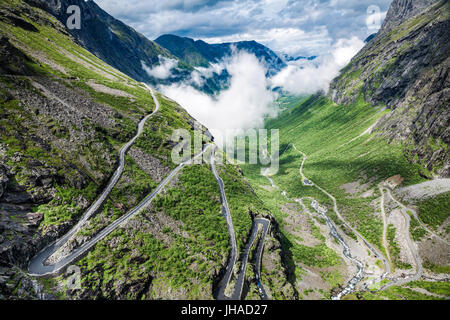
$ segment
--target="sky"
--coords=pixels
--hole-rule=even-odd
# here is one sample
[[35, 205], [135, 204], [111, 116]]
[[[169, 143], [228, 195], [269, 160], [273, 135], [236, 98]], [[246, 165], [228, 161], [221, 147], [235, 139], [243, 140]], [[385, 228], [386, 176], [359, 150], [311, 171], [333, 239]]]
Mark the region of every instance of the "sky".
[[[131, 26], [152, 40], [163, 34], [175, 34], [214, 43], [254, 40], [266, 45], [277, 53], [283, 53], [294, 57], [318, 55], [314, 61], [289, 61], [287, 66], [276, 75], [267, 78], [267, 65], [254, 55], [244, 51], [235, 51], [232, 55], [205, 68], [196, 68], [189, 79], [169, 85], [159, 85], [157, 89], [180, 104], [196, 119], [208, 128], [220, 145], [230, 141], [244, 129], [263, 128], [266, 116], [276, 116], [278, 112], [275, 102], [278, 96], [276, 88], [294, 95], [307, 95], [320, 91], [327, 92], [330, 83], [350, 61], [352, 57], [364, 47], [364, 40], [370, 35], [378, 31], [387, 13], [391, 0], [192, 0], [94, 0], [106, 11], [118, 19]], [[199, 85], [208, 78], [225, 69], [230, 76], [229, 86], [213, 97], [196, 89], [195, 84]], [[169, 79], [178, 61], [160, 57], [159, 65], [149, 66], [142, 62], [142, 68], [150, 75], [159, 79]]]
[[134, 28], [152, 40], [163, 34], [171, 34], [204, 40], [210, 43], [230, 42], [245, 40], [255, 40], [269, 47], [278, 53], [285, 53], [295, 57], [302, 56], [320, 55], [327, 51], [341, 39], [356, 37], [362, 40], [379, 29], [392, 0], [94, 0], [98, 5], [113, 16]]

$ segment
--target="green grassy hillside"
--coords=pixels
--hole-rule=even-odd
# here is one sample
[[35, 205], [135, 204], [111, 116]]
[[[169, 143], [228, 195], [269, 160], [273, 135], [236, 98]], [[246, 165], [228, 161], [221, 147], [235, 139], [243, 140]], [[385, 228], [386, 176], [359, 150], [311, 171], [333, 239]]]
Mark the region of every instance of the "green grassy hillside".
[[[419, 166], [408, 162], [403, 153], [403, 145], [396, 143], [389, 144], [385, 139], [378, 137], [376, 132], [360, 136], [380, 118], [388, 112], [381, 107], [374, 107], [360, 100], [350, 106], [338, 106], [324, 96], [313, 96], [305, 101], [300, 101], [295, 107], [284, 112], [277, 119], [271, 119], [266, 122], [266, 129], [280, 129], [280, 151], [286, 150], [280, 156], [280, 170], [272, 178], [279, 189], [272, 189], [268, 180], [261, 175], [261, 166], [243, 165], [243, 171], [250, 180], [258, 195], [275, 215], [282, 228], [284, 250], [286, 255], [291, 257], [291, 267], [296, 270], [293, 282], [301, 281], [304, 274], [302, 266], [316, 267], [325, 274], [331, 270], [335, 276], [324, 277], [324, 283], [344, 284], [338, 267], [343, 264], [339, 257], [341, 253], [320, 245], [306, 246], [292, 232], [285, 206], [291, 202], [281, 195], [282, 190], [287, 191], [287, 196], [292, 199], [312, 197], [329, 207], [328, 214], [343, 231], [355, 239], [354, 234], [346, 228], [333, 212], [331, 200], [316, 188], [304, 186], [301, 182], [299, 170], [303, 157], [291, 144], [308, 156], [302, 172], [310, 179], [333, 195], [337, 200], [339, 210], [350, 224], [355, 227], [369, 242], [379, 248], [381, 252], [385, 252], [382, 243], [382, 221], [379, 213], [379, 205], [374, 201], [381, 196], [377, 186], [381, 181], [398, 174], [405, 178], [403, 185], [415, 184], [424, 181], [419, 174]], [[353, 182], [357, 182], [365, 187], [351, 194], [344, 190], [343, 185]], [[320, 235], [312, 225], [309, 231], [320, 239]], [[303, 210], [297, 208], [297, 216], [304, 215]], [[302, 292], [310, 293], [307, 289]], [[326, 298], [330, 295], [323, 293]]]
[[[9, 283], [7, 287], [0, 283], [0, 296], [8, 298], [33, 298], [37, 294], [26, 273], [28, 260], [47, 244], [59, 237], [74, 225], [100, 192], [115, 170], [119, 149], [136, 134], [138, 121], [154, 110], [155, 105], [149, 91], [142, 85], [99, 59], [75, 43], [56, 18], [21, 1], [8, 0], [0, 2], [0, 67], [3, 73], [0, 77], [0, 168], [1, 188], [0, 201], [2, 217], [0, 221], [1, 274]], [[82, 273], [82, 290], [65, 292], [67, 278], [63, 275], [53, 279], [39, 280], [45, 292], [61, 291], [57, 296], [85, 299], [104, 298], [126, 299], [161, 298], [211, 299], [213, 286], [226, 262], [230, 248], [226, 223], [222, 216], [219, 189], [207, 163], [184, 169], [155, 201], [149, 209], [96, 245], [90, 253], [77, 263]], [[70, 243], [69, 247], [77, 247], [129, 210], [153, 190], [175, 165], [169, 158], [174, 144], [170, 137], [175, 129], [187, 129], [194, 135], [195, 120], [175, 102], [157, 93], [161, 109], [146, 122], [143, 133], [128, 153], [124, 173], [102, 208], [95, 214]], [[220, 173], [225, 181], [240, 248], [245, 243], [252, 224], [251, 213], [265, 213], [260, 202], [235, 166], [220, 167]], [[36, 222], [30, 226], [28, 215], [36, 216]]]

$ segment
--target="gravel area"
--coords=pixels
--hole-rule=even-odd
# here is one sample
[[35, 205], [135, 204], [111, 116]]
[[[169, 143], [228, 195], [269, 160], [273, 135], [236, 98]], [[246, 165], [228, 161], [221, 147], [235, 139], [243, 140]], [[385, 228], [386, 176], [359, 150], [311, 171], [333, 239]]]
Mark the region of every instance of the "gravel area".
[[446, 178], [444, 179], [437, 179], [419, 184], [401, 188], [395, 191], [395, 194], [401, 198], [406, 201], [422, 200], [450, 191], [450, 178]]

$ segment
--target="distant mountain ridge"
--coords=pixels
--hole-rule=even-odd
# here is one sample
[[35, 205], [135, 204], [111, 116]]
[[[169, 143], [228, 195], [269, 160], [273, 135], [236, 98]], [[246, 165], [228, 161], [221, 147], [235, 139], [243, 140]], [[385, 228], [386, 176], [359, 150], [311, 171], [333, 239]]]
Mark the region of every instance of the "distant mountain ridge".
[[[80, 7], [82, 15], [81, 24], [81, 29], [67, 30], [79, 44], [102, 60], [138, 81], [142, 81], [154, 83], [155, 79], [146, 72], [143, 64], [150, 68], [154, 67], [160, 63], [160, 57], [175, 58], [169, 51], [161, 47], [156, 43], [150, 40], [130, 27], [108, 14], [93, 1], [75, 0], [24, 0], [29, 4], [42, 9], [54, 16], [65, 25], [69, 16], [66, 12], [69, 5], [76, 5]], [[180, 63], [175, 75], [177, 81], [190, 72], [192, 68], [187, 65]]]
[[308, 61], [313, 61], [317, 59], [318, 57], [314, 55], [315, 56], [302, 56], [294, 57], [287, 54], [281, 54], [281, 56], [286, 62], [299, 61], [303, 60]]
[[[75, 40], [79, 44], [102, 60], [136, 80], [154, 84], [169, 84], [188, 80], [196, 67], [208, 67], [211, 63], [215, 63], [232, 53], [233, 48], [244, 50], [254, 54], [259, 59], [267, 64], [269, 76], [274, 75], [286, 66], [285, 62], [270, 49], [255, 41], [246, 41], [233, 43], [209, 44], [201, 40], [195, 41], [189, 38], [184, 38], [172, 35], [165, 35], [160, 37], [155, 41], [150, 40], [132, 28], [111, 16], [97, 5], [94, 1], [74, 0], [25, 0], [28, 4], [43, 9], [58, 19], [64, 26], [70, 15], [66, 13], [69, 5], [76, 5], [80, 7], [82, 15], [80, 30], [66, 30]], [[205, 80], [203, 86], [198, 89], [211, 94], [221, 89], [228, 75], [221, 74]], [[157, 78], [148, 71], [164, 63], [165, 59], [176, 60], [175, 67], [170, 70], [170, 77], [164, 78]]]
[[285, 62], [274, 52], [269, 48], [255, 41], [246, 41], [227, 43], [213, 44], [209, 44], [202, 40], [195, 40], [190, 38], [167, 34], [157, 38], [155, 42], [167, 50], [180, 59], [185, 61], [195, 67], [207, 67], [210, 63], [214, 63], [219, 61], [225, 57], [232, 54], [233, 48], [240, 50], [244, 50], [254, 54], [257, 58], [265, 62], [267, 65], [270, 75], [277, 73], [286, 66]]

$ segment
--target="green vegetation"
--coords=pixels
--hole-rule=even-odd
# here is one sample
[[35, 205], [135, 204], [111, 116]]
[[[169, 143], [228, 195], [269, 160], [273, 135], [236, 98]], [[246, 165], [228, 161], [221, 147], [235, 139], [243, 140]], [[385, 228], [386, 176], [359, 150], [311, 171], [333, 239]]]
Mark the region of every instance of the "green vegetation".
[[[364, 300], [383, 300], [387, 299], [392, 300], [443, 300], [450, 295], [450, 284], [447, 282], [414, 281], [400, 287], [396, 286], [391, 287], [383, 291], [358, 293], [357, 296]], [[427, 291], [423, 292], [413, 289], [422, 289]]]
[[[342, 214], [369, 241], [381, 249], [382, 222], [374, 213], [371, 203], [378, 195], [366, 198], [350, 197], [339, 187], [343, 184], [360, 180], [362, 185], [371, 179], [371, 187], [375, 187], [380, 181], [397, 174], [405, 178], [405, 185], [414, 184], [424, 180], [417, 173], [417, 166], [409, 163], [403, 154], [403, 146], [394, 143], [390, 144], [374, 135], [367, 135], [355, 139], [385, 113], [367, 104], [360, 97], [352, 106], [337, 106], [325, 97], [314, 97], [310, 98], [296, 107], [284, 113], [279, 118], [267, 120], [266, 129], [280, 129], [281, 151], [292, 142], [300, 150], [306, 153], [308, 157], [303, 170], [306, 176], [335, 196]], [[331, 200], [316, 188], [302, 186], [298, 171], [303, 157], [291, 147], [280, 157], [280, 169], [277, 175], [272, 177], [276, 185], [283, 186], [290, 198], [312, 197], [331, 207]], [[260, 170], [259, 166], [242, 166], [246, 175], [257, 189], [259, 185], [265, 184], [259, 176]], [[329, 215], [339, 225], [343, 225], [329, 209]], [[271, 196], [260, 196], [265, 199]]]
[[217, 167], [219, 174], [223, 181], [225, 186], [225, 190], [230, 209], [235, 231], [238, 250], [242, 251], [249, 235], [250, 235], [252, 224], [251, 214], [258, 215], [269, 214], [269, 212], [264, 206], [261, 200], [257, 196], [249, 184], [244, 181], [242, 173], [241, 173], [236, 166], [227, 163], [223, 166], [219, 166]]
[[429, 292], [439, 295], [446, 296], [450, 296], [450, 283], [448, 282], [434, 282], [420, 281], [417, 281], [407, 284], [408, 287], [413, 288], [421, 288], [426, 290]]
[[[83, 285], [91, 290], [100, 289], [103, 294], [107, 294], [109, 285], [115, 286], [117, 282], [126, 277], [132, 281], [149, 281], [148, 274], [152, 276], [152, 286], [164, 286], [173, 290], [191, 289], [186, 294], [186, 298], [211, 298], [212, 290], [210, 286], [217, 271], [217, 267], [225, 264], [230, 249], [229, 240], [225, 219], [221, 215], [220, 193], [216, 180], [206, 165], [192, 165], [184, 168], [181, 174], [175, 178], [172, 186], [166, 187], [166, 191], [155, 198], [150, 209], [136, 218], [144, 226], [136, 230], [127, 228], [116, 231], [96, 246], [79, 264], [84, 270]], [[234, 180], [239, 173], [234, 166], [229, 165], [225, 168], [221, 168], [221, 174], [228, 188], [227, 193], [238, 238], [245, 240], [251, 225], [249, 207], [254, 212], [258, 204], [255, 197], [250, 194], [249, 186], [241, 183], [242, 179]], [[179, 230], [173, 229], [173, 224], [161, 226], [161, 234], [168, 236], [165, 240], [156, 234], [149, 234], [143, 231], [151, 220], [147, 217], [155, 215], [161, 211], [170, 219], [177, 222]], [[139, 252], [139, 260], [132, 253], [131, 248], [137, 248]], [[134, 293], [129, 298], [133, 299], [142, 298]], [[247, 207], [242, 206], [243, 200], [245, 196]], [[112, 241], [120, 243], [111, 246]], [[104, 267], [99, 269], [99, 264]], [[115, 293], [110, 293], [112, 298]]]
[[[385, 114], [381, 107], [372, 107], [360, 97], [350, 106], [337, 106], [324, 96], [314, 96], [300, 102], [295, 106], [282, 113], [278, 118], [266, 120], [266, 129], [280, 129], [280, 150], [284, 151], [280, 157], [280, 168], [278, 173], [271, 177], [280, 190], [272, 189], [268, 180], [261, 176], [261, 165], [242, 165], [243, 170], [258, 195], [279, 222], [282, 233], [282, 245], [289, 267], [296, 271], [290, 280], [293, 284], [302, 278], [300, 263], [312, 267], [324, 268], [332, 266], [337, 267], [341, 262], [340, 256], [323, 244], [313, 247], [302, 245], [302, 239], [295, 237], [285, 230], [287, 216], [282, 207], [290, 202], [280, 194], [285, 189], [289, 198], [294, 199], [311, 197], [328, 207], [328, 214], [341, 229], [354, 239], [354, 234], [347, 229], [334, 213], [331, 200], [317, 188], [305, 186], [301, 183], [299, 170], [303, 157], [291, 144], [295, 145], [298, 150], [306, 153], [307, 159], [303, 171], [306, 177], [336, 197], [340, 212], [368, 241], [383, 251], [382, 240], [382, 222], [375, 213], [372, 202], [380, 196], [376, 188], [379, 182], [398, 174], [405, 178], [404, 185], [416, 184], [423, 181], [418, 172], [419, 165], [411, 165], [403, 154], [404, 147], [396, 143], [389, 143], [375, 134], [358, 136]], [[342, 184], [359, 181], [361, 185], [368, 183], [368, 189], [373, 188], [376, 192], [371, 196], [364, 198], [357, 195], [351, 196], [341, 189]], [[410, 268], [397, 259], [397, 267]], [[313, 232], [318, 240], [322, 238], [313, 227]]]
[[326, 271], [326, 272], [321, 271], [320, 273], [322, 280], [329, 283], [333, 288], [337, 287], [343, 283], [344, 281], [343, 277], [342, 276], [339, 272], [330, 272]]
[[367, 300], [424, 300], [443, 300], [446, 298], [439, 298], [434, 296], [421, 293], [410, 288], [401, 287], [397, 286], [394, 286], [382, 291], [374, 293], [370, 292], [366, 292], [359, 294], [361, 300]]
[[412, 237], [414, 241], [419, 241], [428, 234], [427, 233], [427, 232], [420, 224], [415, 218], [411, 218], [410, 227], [410, 232]]
[[394, 264], [396, 268], [403, 269], [412, 269], [411, 265], [400, 260], [400, 248], [395, 240], [396, 233], [396, 229], [393, 224], [389, 224], [388, 227], [388, 233], [387, 233], [389, 244], [389, 250], [392, 261]]
[[[147, 212], [135, 217], [143, 227], [119, 229], [97, 245], [86, 257], [78, 263], [84, 271], [83, 285], [91, 290], [100, 289], [104, 295], [115, 295], [106, 288], [114, 286], [124, 278], [134, 281], [152, 282], [152, 286], [163, 283], [174, 290], [182, 288], [191, 288], [186, 294], [186, 298], [211, 298], [211, 287], [213, 272], [218, 265], [224, 264], [229, 250], [228, 235], [225, 221], [221, 215], [219, 190], [215, 178], [207, 167], [198, 165], [183, 168], [182, 173], [175, 179], [176, 185], [167, 188], [166, 193], [159, 195]], [[144, 232], [145, 228], [151, 227], [153, 223], [148, 220], [148, 216], [153, 216], [158, 212], [162, 212], [175, 221], [179, 222], [177, 231], [170, 225], [164, 225], [161, 229], [161, 233], [169, 237], [165, 240], [159, 236]], [[132, 293], [130, 299], [143, 298]], [[119, 243], [112, 245], [112, 241]], [[155, 279], [151, 281], [148, 276]], [[133, 251], [138, 250], [138, 254]]]
[[434, 273], [441, 274], [449, 274], [450, 272], [450, 266], [447, 265], [443, 266], [436, 265], [428, 261], [424, 261], [423, 266], [424, 268], [429, 270]]
[[195, 239], [199, 242], [205, 241], [205, 244], [212, 240], [219, 252], [227, 252], [229, 240], [225, 221], [221, 216], [220, 195], [217, 183], [212, 173], [206, 166], [195, 165], [183, 168], [183, 174], [179, 177], [181, 186], [174, 188], [169, 188], [166, 193], [158, 196], [153, 203], [154, 210], [164, 212], [172, 218], [178, 221], [182, 221], [186, 226], [185, 230], [191, 233], [200, 235]]
[[191, 141], [194, 142], [194, 134], [191, 129], [193, 121], [189, 116], [186, 111], [179, 106], [174, 102], [167, 99], [163, 95], [157, 94], [158, 101], [160, 102], [160, 111], [149, 119], [142, 135], [136, 142], [136, 146], [140, 148], [146, 153], [158, 158], [164, 166], [174, 168], [177, 166], [171, 160], [172, 143], [171, 138], [174, 131], [180, 129], [185, 129], [192, 132]]
[[417, 204], [419, 217], [424, 223], [430, 226], [435, 229], [441, 225], [447, 220], [450, 215], [450, 192], [448, 192], [437, 196], [423, 201]]

